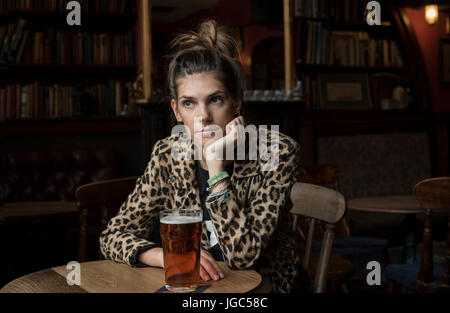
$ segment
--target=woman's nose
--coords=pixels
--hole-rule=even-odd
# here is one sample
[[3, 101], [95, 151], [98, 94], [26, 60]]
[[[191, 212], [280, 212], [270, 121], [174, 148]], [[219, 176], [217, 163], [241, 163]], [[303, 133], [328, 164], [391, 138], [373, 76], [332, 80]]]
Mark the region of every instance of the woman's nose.
[[199, 117], [201, 118], [202, 122], [209, 122], [211, 118], [210, 112], [207, 106], [205, 106], [207, 105], [202, 103], [199, 107], [200, 107]]

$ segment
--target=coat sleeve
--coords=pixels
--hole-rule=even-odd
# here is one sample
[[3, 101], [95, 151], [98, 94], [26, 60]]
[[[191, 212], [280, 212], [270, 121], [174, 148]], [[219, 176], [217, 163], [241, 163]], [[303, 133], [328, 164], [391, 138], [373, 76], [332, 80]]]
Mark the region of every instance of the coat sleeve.
[[162, 209], [163, 204], [160, 187], [159, 151], [160, 141], [155, 146], [150, 160], [143, 175], [137, 181], [134, 189], [125, 202], [121, 206], [117, 215], [110, 220], [100, 237], [100, 246], [102, 254], [108, 259], [135, 267], [144, 267], [145, 265], [137, 261], [137, 256], [141, 253], [149, 249], [156, 247], [161, 247], [160, 243], [150, 241], [149, 237], [159, 224], [158, 212]]
[[236, 196], [238, 192], [230, 185], [231, 191], [227, 200], [223, 202], [221, 198], [206, 202], [223, 254], [224, 260], [230, 268], [245, 269], [251, 267], [267, 246], [277, 226], [282, 210], [289, 210], [290, 196], [291, 189], [296, 180], [298, 154], [299, 146], [295, 141], [288, 141], [286, 145], [280, 149], [279, 163], [275, 171], [264, 172], [259, 176], [253, 177], [252, 183], [259, 183], [259, 188], [255, 197], [249, 199], [246, 207], [242, 207]]

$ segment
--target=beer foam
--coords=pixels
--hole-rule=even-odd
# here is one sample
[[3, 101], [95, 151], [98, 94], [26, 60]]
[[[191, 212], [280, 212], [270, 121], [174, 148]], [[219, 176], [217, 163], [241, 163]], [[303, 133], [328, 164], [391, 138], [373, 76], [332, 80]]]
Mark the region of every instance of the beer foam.
[[172, 216], [167, 216], [161, 219], [160, 222], [160, 223], [167, 224], [187, 224], [200, 222], [202, 221], [202, 217], [200, 216], [186, 216], [174, 215], [170, 215]]

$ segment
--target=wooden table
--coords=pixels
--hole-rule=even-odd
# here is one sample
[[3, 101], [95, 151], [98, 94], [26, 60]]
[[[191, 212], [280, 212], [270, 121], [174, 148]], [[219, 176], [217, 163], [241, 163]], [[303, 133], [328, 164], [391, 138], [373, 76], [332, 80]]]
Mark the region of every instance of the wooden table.
[[[105, 260], [80, 264], [81, 274], [80, 273], [81, 286], [69, 286], [65, 278], [74, 268], [68, 269], [64, 266], [57, 267], [26, 275], [11, 282], [1, 289], [0, 293], [154, 293], [164, 286], [165, 282], [164, 273], [163, 269], [154, 267], [140, 268], [133, 268], [125, 264], [116, 263], [112, 261]], [[203, 293], [244, 293], [252, 291], [261, 286], [263, 282], [261, 277], [255, 270], [231, 270], [227, 268], [223, 262], [218, 262], [223, 270], [225, 278], [218, 281], [201, 281], [200, 285], [210, 285]]]
[[0, 207], [0, 223], [5, 223], [9, 222], [20, 221], [24, 219], [28, 219], [44, 217], [51, 216], [61, 215], [79, 212], [75, 202], [49, 201], [34, 201], [32, 202], [27, 202], [7, 203], [3, 206]]
[[416, 239], [414, 226], [416, 222], [415, 214], [424, 212], [415, 196], [411, 195], [399, 195], [397, 196], [384, 196], [360, 198], [352, 199], [347, 202], [347, 208], [352, 210], [368, 212], [399, 214], [405, 214], [406, 216], [404, 221], [407, 228], [407, 231], [405, 243], [405, 263], [409, 264], [416, 261], [416, 247], [417, 239]]

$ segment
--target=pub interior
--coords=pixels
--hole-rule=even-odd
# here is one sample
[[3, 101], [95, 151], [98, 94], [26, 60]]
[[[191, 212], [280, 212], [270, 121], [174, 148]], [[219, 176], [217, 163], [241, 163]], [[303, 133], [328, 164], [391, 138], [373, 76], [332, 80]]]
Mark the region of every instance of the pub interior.
[[[80, 5], [81, 25], [77, 25], [76, 6], [68, 10], [67, 1], [5, 1], [0, 1], [0, 288], [25, 275], [77, 261], [90, 262], [103, 259], [99, 251], [99, 235], [133, 189], [137, 178], [143, 174], [156, 142], [170, 135], [176, 121], [171, 108], [167, 79], [169, 44], [175, 34], [196, 29], [200, 22], [210, 18], [225, 26], [236, 41], [247, 80], [242, 109], [247, 124], [276, 126], [300, 145], [297, 181], [307, 185], [291, 198], [300, 205], [290, 214], [302, 244], [295, 248], [301, 257], [313, 283], [313, 292], [338, 293], [389, 293], [442, 292], [450, 290], [449, 176], [450, 66], [450, 5], [448, 1], [398, 0], [394, 1], [334, 0], [95, 0], [73, 1]], [[326, 188], [303, 194], [312, 185]], [[311, 238], [308, 232], [314, 220], [316, 226]], [[113, 179], [116, 184], [100, 185]]]

